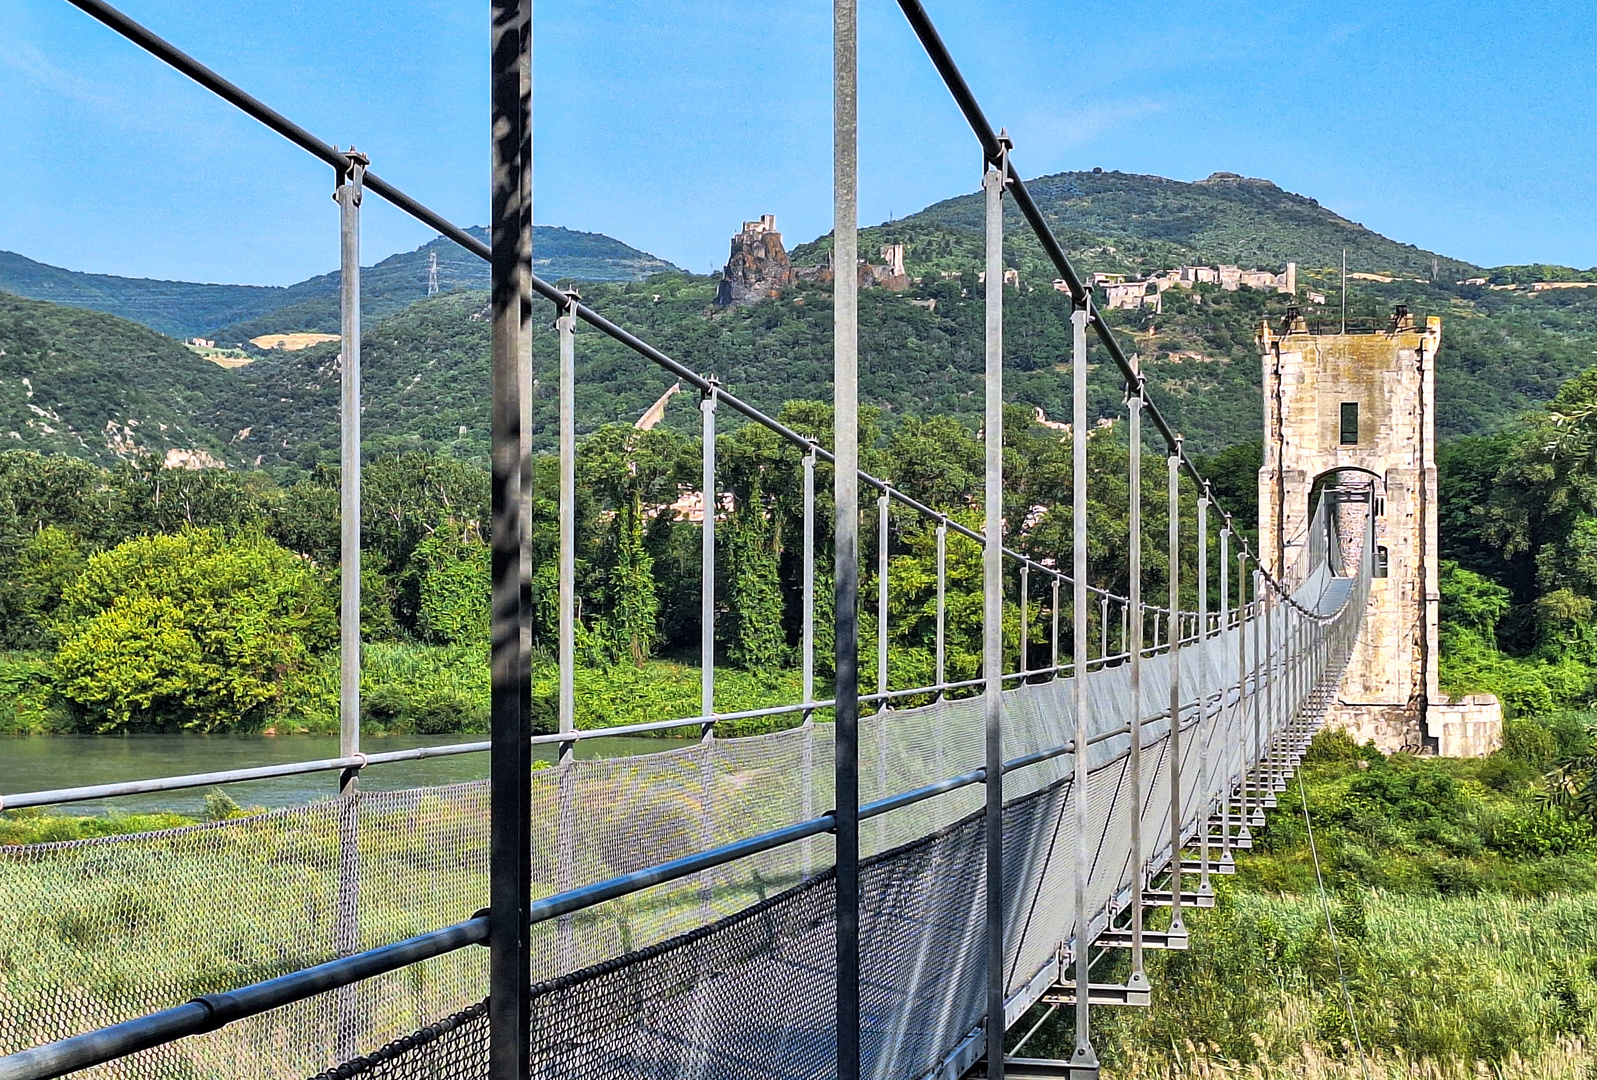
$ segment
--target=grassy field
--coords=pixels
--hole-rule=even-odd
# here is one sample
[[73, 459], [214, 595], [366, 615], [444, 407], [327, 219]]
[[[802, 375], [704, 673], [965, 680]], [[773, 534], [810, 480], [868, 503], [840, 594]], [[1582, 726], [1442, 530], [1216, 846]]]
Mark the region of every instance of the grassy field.
[[[1597, 845], [1590, 825], [1542, 805], [1540, 775], [1506, 752], [1470, 762], [1380, 754], [1322, 734], [1297, 780], [1282, 795], [1253, 851], [1237, 853], [1238, 874], [1218, 881], [1215, 909], [1187, 913], [1191, 951], [1147, 953], [1154, 1003], [1150, 1009], [1096, 1010], [1093, 1041], [1109, 1075], [1124, 1080], [1201, 1077], [1363, 1077], [1357, 1046], [1362, 1043], [1371, 1077], [1592, 1078], [1597, 1072], [1589, 1045], [1597, 1018]], [[1068, 1057], [1074, 1038], [1073, 1020], [1061, 1012], [1049, 1019], [1024, 1052]], [[1317, 890], [1300, 800], [1306, 794], [1330, 896], [1324, 905]], [[1112, 953], [1094, 978], [1121, 982], [1129, 970], [1125, 953]]]

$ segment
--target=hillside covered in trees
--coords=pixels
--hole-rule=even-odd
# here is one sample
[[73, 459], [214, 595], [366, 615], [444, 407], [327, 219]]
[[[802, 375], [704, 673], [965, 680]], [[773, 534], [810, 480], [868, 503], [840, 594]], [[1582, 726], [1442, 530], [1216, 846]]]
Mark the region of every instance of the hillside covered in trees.
[[[1397, 302], [1445, 321], [1438, 367], [1438, 432], [1442, 439], [1500, 431], [1597, 359], [1597, 290], [1529, 291], [1492, 285], [1578, 279], [1592, 272], [1536, 265], [1485, 271], [1387, 239], [1268, 182], [1221, 175], [1194, 184], [1114, 172], [1081, 172], [1038, 178], [1036, 196], [1080, 270], [1139, 273], [1180, 264], [1299, 265], [1300, 302], [1311, 322], [1332, 327], [1340, 317], [1340, 255], [1345, 246], [1352, 270], [1393, 279], [1352, 281], [1347, 314], [1354, 323], [1383, 320]], [[251, 351], [256, 361], [240, 370], [189, 377], [190, 361], [171, 348], [142, 362], [149, 372], [112, 374], [147, 341], [143, 329], [100, 320], [95, 351], [80, 377], [64, 369], [43, 397], [0, 396], [0, 433], [20, 448], [79, 453], [100, 461], [129, 451], [107, 441], [106, 424], [138, 420], [142, 433], [181, 423], [189, 445], [236, 467], [263, 466], [288, 481], [337, 459], [337, 343], [292, 353]], [[788, 401], [829, 397], [831, 300], [829, 288], [801, 280], [779, 295], [748, 307], [716, 308], [717, 279], [684, 273], [607, 237], [539, 227], [535, 253], [540, 274], [581, 283], [586, 303], [769, 411]], [[364, 271], [365, 448], [369, 454], [421, 450], [482, 462], [487, 452], [488, 335], [484, 265], [442, 238]], [[861, 292], [862, 393], [890, 431], [906, 417], [952, 416], [974, 429], [980, 409], [982, 290], [977, 280], [982, 244], [978, 197], [963, 196], [862, 232], [862, 250], [903, 242], [911, 283], [903, 293], [870, 287]], [[1258, 431], [1260, 368], [1253, 338], [1261, 319], [1283, 316], [1288, 297], [1202, 285], [1164, 294], [1161, 308], [1108, 313], [1147, 371], [1157, 401], [1194, 447], [1215, 452]], [[1011, 207], [1005, 257], [1020, 279], [1006, 295], [1006, 390], [1010, 399], [1055, 418], [1068, 414], [1069, 299], [1051, 287], [1054, 272]], [[157, 302], [134, 291], [94, 293], [87, 276], [19, 270], [0, 259], [0, 285], [160, 322], [180, 306], [193, 325], [238, 336], [286, 328], [336, 330], [336, 273], [274, 292], [270, 303], [244, 310], [177, 289]], [[673, 382], [666, 374], [590, 329], [578, 337], [578, 430], [634, 421]], [[157, 408], [134, 399], [86, 409], [112, 377], [185, 388]], [[5, 335], [48, 335], [65, 317], [12, 303], [0, 348], [17, 352]], [[1122, 392], [1117, 374], [1098, 363], [1090, 377], [1095, 415], [1114, 415]], [[536, 368], [551, 372], [557, 347], [550, 319], [534, 318]], [[555, 388], [547, 373], [539, 380], [538, 426], [547, 439]], [[686, 399], [667, 408], [665, 425], [686, 434], [698, 421]], [[796, 264], [825, 262], [830, 241], [824, 237], [793, 250]], [[427, 257], [439, 254], [441, 296], [425, 297]], [[71, 418], [47, 436], [31, 406]], [[131, 442], [163, 454], [166, 443], [134, 436]]]

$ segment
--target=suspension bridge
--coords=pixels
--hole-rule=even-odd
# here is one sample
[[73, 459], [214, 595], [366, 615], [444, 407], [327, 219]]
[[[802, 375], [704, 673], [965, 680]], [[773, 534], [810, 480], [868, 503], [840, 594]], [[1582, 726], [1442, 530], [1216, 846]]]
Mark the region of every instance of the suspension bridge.
[[[898, 3], [978, 140], [985, 197], [985, 527], [974, 530], [859, 469], [857, 276], [834, 274], [835, 431], [825, 446], [772, 419], [753, 402], [531, 273], [531, 0], [494, 0], [492, 15], [492, 230], [486, 245], [378, 176], [365, 155], [326, 143], [101, 0], [69, 2], [330, 166], [340, 213], [343, 323], [343, 738], [337, 759], [4, 796], [7, 810], [320, 771], [337, 777], [337, 796], [323, 802], [165, 832], [5, 850], [0, 868], [18, 930], [4, 948], [11, 989], [0, 1020], [0, 1079], [34, 1080], [82, 1071], [101, 1076], [899, 1078], [1097, 1076], [1092, 1010], [1150, 1004], [1145, 952], [1188, 947], [1187, 910], [1213, 905], [1215, 876], [1229, 873], [1336, 699], [1386, 562], [1374, 478], [1303, 488], [1273, 487], [1263, 553], [1255, 553], [1162, 414], [1021, 180], [1008, 134], [990, 124], [919, 0]], [[370, 191], [492, 265], [492, 739], [375, 755], [359, 741], [360, 205]], [[699, 393], [703, 436], [702, 706], [698, 714], [597, 731], [575, 727], [575, 364], [579, 330], [606, 335]], [[748, 713], [715, 713], [716, 423], [723, 409], [769, 429], [803, 454], [801, 700]], [[1074, 301], [1071, 547], [1048, 559], [1003, 545], [1004, 202], [1018, 208]], [[559, 725], [534, 735], [530, 713], [531, 320], [551, 308], [559, 331]], [[1091, 352], [1124, 376], [1130, 531], [1110, 547], [1127, 569], [1124, 595], [1089, 583], [1087, 370]], [[936, 672], [928, 685], [889, 689], [889, 539], [906, 522], [925, 523], [937, 536]], [[834, 0], [835, 268], [858, 263], [855, 2]], [[982, 548], [982, 669], [974, 680], [945, 677], [949, 539]], [[490, 781], [400, 792], [362, 791], [359, 775], [390, 762], [458, 754], [488, 754]], [[1166, 595], [1144, 597], [1143, 454], [1167, 477]], [[1074, 1011], [1076, 1044], [1068, 1060], [1025, 1059], [1008, 1032], [1037, 1003]], [[577, 760], [578, 742], [669, 729], [700, 736], [692, 745], [643, 757]], [[817, 682], [817, 546], [831, 542], [834, 679]], [[120, 960], [63, 954], [62, 913], [37, 898], [67, 894], [96, 902], [72, 932]], [[875, 501], [876, 596], [860, 591], [861, 523]], [[1048, 662], [1004, 636], [1005, 611], [1018, 614], [1023, 643], [1043, 618]], [[757, 715], [789, 722], [773, 734], [731, 739], [724, 725]], [[1381, 336], [1392, 356], [1413, 355], [1418, 332], [1397, 318]], [[1094, 981], [1094, 965], [1124, 952], [1124, 982]], [[1290, 313], [1271, 347], [1306, 341]], [[860, 610], [877, 604], [876, 642], [862, 640]], [[874, 645], [876, 687], [860, 685], [861, 656]], [[153, 952], [157, 910], [181, 914]], [[554, 768], [532, 768], [538, 745], [558, 747]]]

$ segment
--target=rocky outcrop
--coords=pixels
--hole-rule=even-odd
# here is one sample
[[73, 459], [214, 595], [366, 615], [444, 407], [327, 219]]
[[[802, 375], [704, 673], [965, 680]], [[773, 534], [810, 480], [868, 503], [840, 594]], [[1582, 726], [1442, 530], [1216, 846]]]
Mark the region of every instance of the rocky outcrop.
[[793, 268], [783, 245], [781, 235], [774, 227], [774, 215], [763, 215], [758, 221], [744, 222], [741, 231], [732, 238], [730, 256], [721, 280], [715, 303], [720, 307], [747, 305], [778, 294], [795, 281]]

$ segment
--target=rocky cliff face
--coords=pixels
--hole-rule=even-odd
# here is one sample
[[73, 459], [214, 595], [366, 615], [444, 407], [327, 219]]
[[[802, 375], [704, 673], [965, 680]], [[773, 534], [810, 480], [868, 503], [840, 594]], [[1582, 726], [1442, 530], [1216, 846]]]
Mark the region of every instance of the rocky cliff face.
[[794, 272], [782, 242], [781, 234], [774, 229], [774, 216], [766, 215], [758, 222], [745, 222], [742, 231], [732, 238], [730, 256], [721, 280], [716, 300], [717, 306], [724, 307], [753, 304], [764, 298], [773, 297], [794, 281]]

